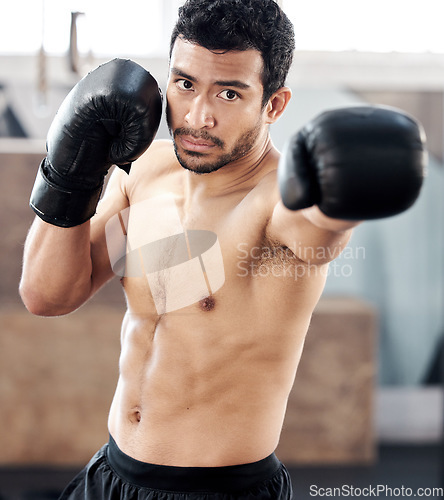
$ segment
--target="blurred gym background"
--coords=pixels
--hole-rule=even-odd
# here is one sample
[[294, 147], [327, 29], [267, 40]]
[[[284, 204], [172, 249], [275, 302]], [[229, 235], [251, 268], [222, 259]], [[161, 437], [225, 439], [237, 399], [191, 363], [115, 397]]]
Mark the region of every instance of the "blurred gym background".
[[[291, 470], [298, 499], [313, 498], [313, 487], [372, 486], [440, 488], [444, 486], [442, 351], [444, 328], [444, 39], [442, 32], [444, 5], [441, 0], [335, 0], [284, 0], [279, 2], [295, 24], [297, 50], [288, 83], [294, 95], [286, 113], [271, 131], [273, 140], [279, 149], [289, 136], [311, 118], [325, 109], [360, 103], [396, 106], [418, 118], [425, 127], [430, 152], [428, 175], [420, 199], [410, 211], [388, 220], [368, 222], [357, 228], [347, 251], [331, 265], [326, 290], [314, 315], [304, 354], [289, 405], [278, 454]], [[124, 312], [124, 300], [117, 282], [106, 286], [90, 303], [68, 317], [47, 319], [33, 317], [24, 309], [17, 292], [24, 238], [34, 215], [27, 205], [36, 170], [45, 152], [45, 136], [55, 112], [68, 91], [89, 70], [114, 57], [129, 57], [146, 67], [165, 90], [168, 67], [169, 37], [181, 0], [78, 0], [15, 0], [3, 6], [0, 21], [0, 219], [2, 234], [0, 249], [0, 500], [55, 499], [62, 488], [107, 438], [106, 419], [117, 376], [120, 322]], [[164, 122], [157, 137], [169, 137]]]

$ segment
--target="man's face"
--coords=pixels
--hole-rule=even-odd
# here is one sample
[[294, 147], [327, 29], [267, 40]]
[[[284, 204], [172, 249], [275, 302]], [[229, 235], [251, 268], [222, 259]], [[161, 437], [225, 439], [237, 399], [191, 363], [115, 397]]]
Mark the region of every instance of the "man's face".
[[169, 77], [167, 89], [167, 120], [178, 160], [183, 167], [197, 173], [209, 173], [244, 157], [250, 150], [256, 146], [266, 127], [265, 114], [262, 107], [263, 88], [261, 78], [263, 64], [261, 54], [256, 50], [220, 52], [212, 52], [200, 46], [178, 38], [175, 43], [171, 56]]

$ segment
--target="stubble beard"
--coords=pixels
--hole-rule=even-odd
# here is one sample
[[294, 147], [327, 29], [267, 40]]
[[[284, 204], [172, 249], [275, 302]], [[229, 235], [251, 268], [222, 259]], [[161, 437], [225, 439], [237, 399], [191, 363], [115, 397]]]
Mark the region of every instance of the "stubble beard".
[[[206, 174], [214, 172], [225, 166], [238, 160], [246, 156], [253, 147], [260, 133], [261, 124], [259, 119], [257, 124], [239, 137], [231, 151], [224, 153], [225, 145], [224, 141], [210, 134], [205, 130], [197, 131], [190, 128], [183, 127], [172, 130], [168, 123], [168, 128], [173, 139], [174, 150], [178, 161], [183, 168], [197, 174]], [[211, 162], [205, 162], [206, 153], [185, 150], [184, 153], [179, 152], [177, 145], [177, 138], [182, 135], [189, 135], [196, 139], [201, 139], [214, 142], [214, 147], [222, 151], [221, 155]]]

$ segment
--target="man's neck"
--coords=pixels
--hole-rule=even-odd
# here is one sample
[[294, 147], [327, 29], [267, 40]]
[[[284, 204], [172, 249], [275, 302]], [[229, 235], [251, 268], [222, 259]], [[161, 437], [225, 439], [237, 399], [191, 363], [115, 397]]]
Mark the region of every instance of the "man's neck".
[[242, 158], [226, 165], [214, 172], [206, 174], [199, 174], [189, 171], [185, 172], [186, 176], [185, 187], [186, 198], [190, 200], [198, 197], [213, 198], [226, 195], [243, 190], [249, 190], [253, 188], [265, 174], [272, 170], [269, 162], [265, 162], [266, 158], [271, 154], [277, 154], [268, 133], [263, 139], [257, 142], [253, 148]]

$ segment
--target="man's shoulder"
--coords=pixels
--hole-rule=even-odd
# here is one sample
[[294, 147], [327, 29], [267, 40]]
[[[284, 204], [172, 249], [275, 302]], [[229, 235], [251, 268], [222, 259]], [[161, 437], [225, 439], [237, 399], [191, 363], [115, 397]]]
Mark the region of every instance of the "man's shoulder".
[[255, 171], [255, 176], [249, 180], [253, 181], [244, 189], [243, 198], [241, 204], [247, 212], [253, 211], [257, 214], [256, 221], [266, 224], [270, 218], [276, 205], [280, 199], [277, 178], [277, 172], [280, 154], [273, 146], [262, 160], [261, 163]]
[[150, 146], [147, 151], [156, 151], [156, 152], [169, 150], [174, 152], [173, 141], [170, 139], [155, 139]]
[[277, 168], [273, 168], [266, 173], [264, 175], [259, 181], [256, 186], [260, 189], [272, 189], [276, 187], [277, 185]]
[[131, 166], [130, 174], [121, 176], [125, 191], [130, 201], [136, 192], [140, 195], [149, 187], [162, 180], [167, 174], [170, 178], [173, 172], [178, 171], [180, 166], [177, 161], [172, 142], [167, 140], [156, 140], [150, 146]]
[[278, 202], [279, 196], [278, 186], [277, 179], [277, 170], [273, 169], [264, 174], [258, 181], [250, 193], [251, 196], [256, 199], [257, 198], [263, 201], [265, 200], [274, 206], [274, 204]]
[[156, 176], [168, 170], [171, 170], [172, 166], [177, 166], [177, 162], [172, 141], [168, 140], [155, 140], [137, 161], [134, 162], [131, 171], [133, 178], [140, 175], [147, 176]]
[[261, 168], [262, 172], [255, 187], [254, 191], [258, 194], [262, 195], [268, 191], [270, 195], [273, 193], [277, 194], [277, 173], [278, 165], [280, 157], [278, 150], [272, 147], [265, 157]]
[[165, 139], [160, 139], [154, 141], [137, 162], [138, 165], [145, 166], [149, 165], [152, 161], [160, 164], [159, 167], [162, 167], [164, 163], [169, 163], [176, 160], [173, 143], [171, 140]]

